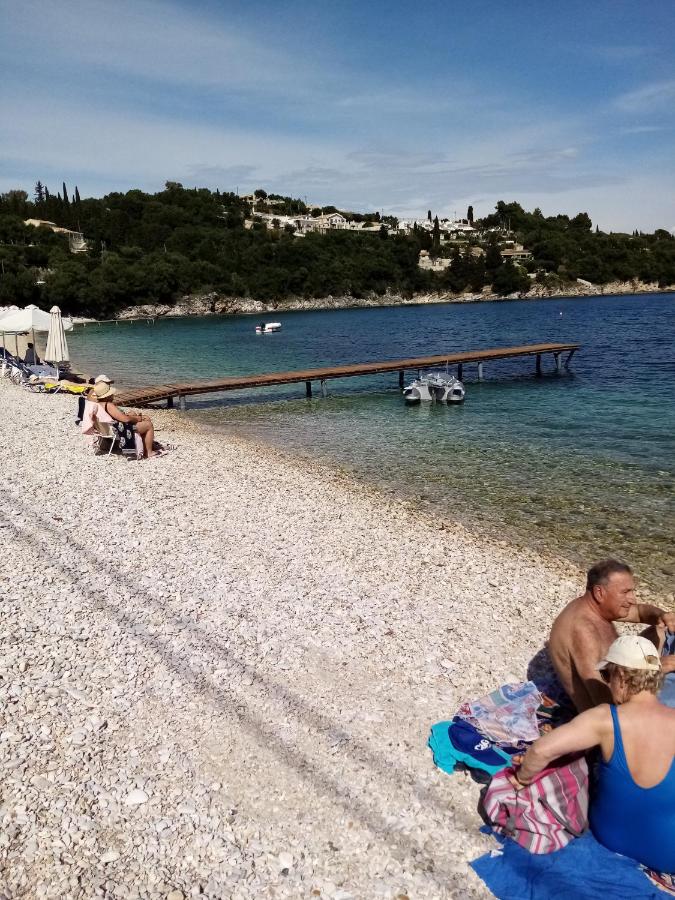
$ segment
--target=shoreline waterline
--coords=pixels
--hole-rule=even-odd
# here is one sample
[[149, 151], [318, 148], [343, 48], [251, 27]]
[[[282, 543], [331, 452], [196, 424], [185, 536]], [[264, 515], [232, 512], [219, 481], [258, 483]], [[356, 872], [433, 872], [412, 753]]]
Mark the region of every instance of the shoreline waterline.
[[393, 375], [328, 383], [328, 397], [305, 400], [303, 385], [190, 399], [188, 415], [212, 425], [225, 436], [234, 431], [348, 471], [360, 480], [419, 503], [441, 519], [449, 517], [476, 528], [509, 534], [583, 566], [600, 555], [624, 556], [656, 591], [672, 593], [675, 560], [668, 535], [675, 531], [675, 505], [673, 501], [675, 416], [672, 297], [661, 297], [569, 300], [567, 306], [528, 303], [421, 307], [282, 313], [283, 330], [270, 338], [253, 335], [249, 316], [161, 320], [156, 325], [98, 326], [79, 333], [74, 350], [99, 357], [99, 367], [130, 387], [148, 382], [195, 381], [233, 374], [308, 368], [437, 352], [513, 345], [539, 340], [582, 343], [569, 373], [533, 378], [534, 362], [488, 364], [482, 384], [466, 366], [467, 400], [461, 408], [404, 408]]

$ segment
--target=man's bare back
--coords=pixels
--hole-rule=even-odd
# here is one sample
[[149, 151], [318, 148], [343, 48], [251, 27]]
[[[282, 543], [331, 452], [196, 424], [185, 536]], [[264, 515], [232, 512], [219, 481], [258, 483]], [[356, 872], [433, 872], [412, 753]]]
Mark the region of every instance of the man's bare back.
[[569, 603], [553, 623], [548, 645], [551, 660], [562, 684], [579, 712], [605, 702], [611, 702], [611, 694], [595, 667], [602, 658], [618, 635], [614, 623], [605, 621], [595, 614], [587, 601], [586, 596], [582, 595]]

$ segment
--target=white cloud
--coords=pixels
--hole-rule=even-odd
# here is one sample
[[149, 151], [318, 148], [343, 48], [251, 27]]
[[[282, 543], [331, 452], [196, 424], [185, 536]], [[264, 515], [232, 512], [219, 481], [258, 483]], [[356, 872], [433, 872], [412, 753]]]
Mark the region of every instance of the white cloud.
[[188, 11], [157, 0], [117, 0], [113, 4], [102, 0], [71, 0], [65, 3], [54, 3], [47, 0], [23, 0], [19, 3], [6, 4], [3, 10], [4, 41], [16, 56], [30, 58], [38, 67], [46, 63], [66, 69], [84, 68], [123, 77], [136, 76], [170, 84], [229, 88], [233, 90], [260, 90], [281, 92], [290, 81], [301, 87], [304, 76], [309, 74], [308, 65], [245, 31], [202, 16], [194, 6]]
[[[563, 142], [557, 148], [549, 143], [555, 127], [543, 121], [528, 130], [517, 126], [475, 146], [470, 138], [458, 142], [449, 152], [410, 149], [403, 142], [361, 147], [348, 137], [338, 142], [334, 136], [315, 137], [239, 129], [233, 126], [198, 125], [165, 118], [84, 109], [78, 104], [57, 104], [35, 99], [28, 105], [18, 98], [0, 105], [0, 116], [7, 125], [3, 142], [6, 173], [15, 159], [14, 170], [29, 173], [22, 182], [7, 176], [0, 182], [3, 188], [22, 186], [29, 190], [38, 177], [49, 184], [50, 171], [59, 173], [54, 182], [77, 183], [83, 195], [138, 187], [155, 191], [167, 180], [226, 190], [246, 191], [257, 187], [357, 209], [376, 209], [414, 216], [430, 207], [448, 214], [481, 197], [490, 197], [485, 213], [500, 199], [517, 199], [529, 195], [537, 197], [532, 205], [542, 205], [542, 197], [619, 183], [619, 176], [587, 169], [578, 156], [579, 148]], [[44, 141], [44, 134], [51, 135], [48, 147]]]
[[654, 48], [646, 45], [627, 45], [594, 45], [587, 48], [587, 52], [591, 55], [601, 60], [612, 63], [623, 63], [638, 59], [644, 58], [647, 54], [654, 54]]
[[625, 93], [615, 98], [614, 105], [620, 110], [634, 113], [651, 112], [666, 108], [672, 110], [675, 99], [675, 80], [666, 80], [645, 85], [637, 89]]
[[658, 125], [637, 125], [633, 126], [626, 126], [618, 129], [618, 133], [626, 135], [632, 135], [649, 134], [664, 131], [664, 126]]

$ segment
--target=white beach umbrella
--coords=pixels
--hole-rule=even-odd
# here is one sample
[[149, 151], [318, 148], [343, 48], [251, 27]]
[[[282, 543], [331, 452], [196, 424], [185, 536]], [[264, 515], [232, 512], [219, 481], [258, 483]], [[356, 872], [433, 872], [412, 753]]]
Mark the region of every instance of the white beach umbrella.
[[[11, 311], [0, 317], [0, 331], [3, 335], [3, 345], [5, 334], [22, 334], [31, 333], [34, 346], [35, 344], [35, 332], [49, 332], [51, 325], [51, 315], [41, 310], [36, 306], [32, 304], [23, 309], [18, 309]], [[64, 327], [67, 331], [72, 329], [72, 322], [69, 321]], [[18, 354], [18, 336], [16, 340], [17, 356]]]
[[7, 333], [25, 333], [39, 331], [48, 332], [51, 324], [51, 316], [34, 305], [30, 305], [23, 309], [19, 309], [8, 312], [0, 319], [0, 329]]
[[23, 309], [19, 309], [8, 313], [0, 318], [0, 330], [3, 334], [3, 345], [4, 343], [4, 334], [11, 333], [15, 334], [16, 353], [18, 357], [18, 334], [32, 333], [33, 345], [35, 345], [35, 331], [48, 331], [51, 323], [51, 318], [48, 313], [44, 312], [34, 305], [30, 305]]
[[50, 325], [45, 354], [45, 359], [57, 367], [57, 378], [59, 374], [58, 369], [62, 363], [70, 361], [68, 347], [65, 335], [64, 324], [59, 307], [54, 305], [50, 311], [51, 324]]

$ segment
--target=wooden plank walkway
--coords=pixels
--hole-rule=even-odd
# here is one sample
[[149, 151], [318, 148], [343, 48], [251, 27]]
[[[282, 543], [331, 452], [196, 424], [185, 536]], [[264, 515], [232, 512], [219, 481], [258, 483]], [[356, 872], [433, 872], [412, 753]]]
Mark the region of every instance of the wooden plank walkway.
[[232, 376], [210, 381], [161, 384], [121, 392], [118, 396], [118, 402], [124, 405], [142, 406], [166, 400], [169, 406], [173, 406], [173, 398], [178, 397], [184, 407], [184, 397], [202, 394], [305, 382], [307, 395], [311, 397], [311, 385], [314, 380], [322, 384], [329, 379], [363, 376], [398, 371], [399, 383], [402, 387], [405, 371], [444, 367], [457, 366], [458, 377], [462, 377], [463, 365], [476, 362], [479, 366], [478, 376], [482, 379], [482, 367], [485, 362], [520, 357], [536, 357], [536, 373], [541, 375], [541, 359], [543, 354], [553, 353], [557, 371], [562, 369], [561, 354], [568, 353], [566, 367], [575, 352], [579, 349], [579, 344], [542, 343], [522, 346], [469, 351], [403, 359], [334, 366], [303, 370]]

